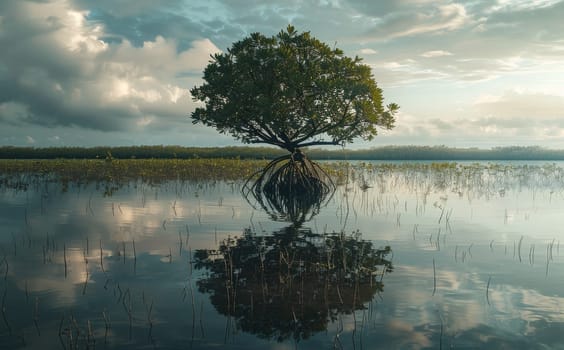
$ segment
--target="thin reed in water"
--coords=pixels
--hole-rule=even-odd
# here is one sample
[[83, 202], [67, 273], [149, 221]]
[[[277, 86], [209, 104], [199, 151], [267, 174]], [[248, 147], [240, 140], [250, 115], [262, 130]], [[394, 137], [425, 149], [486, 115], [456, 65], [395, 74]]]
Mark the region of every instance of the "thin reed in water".
[[432, 296], [434, 296], [436, 291], [436, 271], [435, 260], [433, 257], [433, 289]]
[[66, 279], [67, 277], [67, 267], [66, 250], [66, 244], [64, 244], [63, 247], [64, 264], [64, 273]]
[[104, 272], [105, 272], [103, 264], [103, 255], [102, 244], [102, 240], [99, 241], [100, 245], [100, 261], [101, 271]]
[[524, 237], [522, 235], [521, 237], [518, 244], [518, 256], [519, 262], [522, 262], [521, 253], [521, 248], [522, 242]]
[[486, 288], [486, 298], [488, 305], [490, 305], [489, 294], [489, 289], [491, 280], [491, 276], [489, 276]]

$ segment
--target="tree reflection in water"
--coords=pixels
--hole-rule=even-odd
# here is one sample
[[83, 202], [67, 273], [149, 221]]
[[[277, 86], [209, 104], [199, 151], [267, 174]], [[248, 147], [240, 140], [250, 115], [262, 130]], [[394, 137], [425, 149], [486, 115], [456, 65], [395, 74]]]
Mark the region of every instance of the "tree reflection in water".
[[244, 185], [243, 196], [251, 203], [252, 199], [275, 220], [291, 222], [288, 226], [269, 234], [255, 232], [246, 228], [242, 236], [225, 239], [216, 250], [197, 250], [194, 257], [196, 269], [208, 269], [209, 274], [198, 282], [199, 291], [210, 294], [211, 302], [220, 314], [233, 318], [240, 329], [263, 338], [281, 341], [307, 339], [315, 333], [326, 330], [329, 323], [337, 320], [340, 316], [364, 309], [376, 294], [383, 291], [382, 279], [385, 273], [392, 271], [391, 247], [375, 248], [372, 242], [363, 240], [359, 231], [350, 234], [340, 233], [313, 233], [311, 229], [304, 227], [303, 223], [311, 219], [332, 196], [335, 189], [332, 183], [320, 191], [288, 191], [283, 187], [274, 189]]
[[361, 239], [359, 231], [352, 234], [336, 233], [316, 234], [296, 223], [267, 235], [260, 235], [247, 228], [241, 237], [224, 239], [217, 250], [198, 250], [195, 254], [195, 267], [208, 269], [210, 275], [198, 282], [199, 290], [210, 294], [211, 302], [219, 313], [234, 318], [240, 329], [260, 337], [282, 341], [292, 338], [297, 341], [308, 338], [315, 333], [326, 330], [329, 322], [337, 320], [340, 314], [347, 314], [366, 308], [366, 303], [371, 301], [375, 294], [383, 291], [382, 276], [392, 270], [390, 246], [376, 249], [371, 242]]
[[[308, 221], [312, 219], [320, 210], [332, 197], [336, 189], [334, 184], [330, 177], [317, 165], [311, 165], [311, 169], [304, 172], [317, 174], [314, 177], [305, 177], [306, 183], [294, 182], [289, 183], [272, 181], [265, 180], [263, 177], [276, 177], [278, 172], [275, 167], [273, 168], [267, 167], [263, 172], [262, 176], [257, 179], [249, 178], [243, 186], [242, 191], [243, 196], [251, 206], [255, 208], [259, 207], [263, 210], [268, 213], [272, 220], [277, 221], [283, 221], [295, 223]], [[269, 183], [266, 187], [263, 182], [265, 181]], [[290, 175], [287, 180], [293, 180]]]

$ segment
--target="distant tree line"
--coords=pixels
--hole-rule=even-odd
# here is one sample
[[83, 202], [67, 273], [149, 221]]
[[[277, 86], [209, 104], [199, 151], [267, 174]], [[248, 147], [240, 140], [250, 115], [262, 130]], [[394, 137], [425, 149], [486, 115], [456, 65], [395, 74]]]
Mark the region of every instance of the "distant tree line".
[[269, 159], [283, 154], [283, 151], [268, 147], [191, 147], [152, 145], [150, 146], [131, 146], [109, 147], [51, 147], [45, 148], [23, 147], [12, 147], [10, 146], [0, 147], [0, 159], [57, 159], [61, 158], [68, 159], [103, 159], [107, 158], [120, 159], [176, 159], [215, 158]]
[[[190, 147], [157, 145], [153, 146], [94, 147], [89, 148], [81, 147], [52, 147], [44, 148], [4, 146], [0, 148], [0, 159], [103, 159], [107, 158], [118, 159], [176, 159], [210, 158], [272, 159], [284, 154], [283, 150], [271, 147]], [[558, 150], [548, 149], [537, 146], [526, 146], [497, 147], [490, 149], [468, 148], [452, 148], [444, 146], [386, 146], [376, 148], [357, 150], [346, 150], [308, 149], [308, 156], [313, 159], [322, 160], [434, 160], [442, 161], [459, 160], [474, 160], [478, 161], [499, 160], [544, 160], [551, 161], [564, 160], [564, 150]]]

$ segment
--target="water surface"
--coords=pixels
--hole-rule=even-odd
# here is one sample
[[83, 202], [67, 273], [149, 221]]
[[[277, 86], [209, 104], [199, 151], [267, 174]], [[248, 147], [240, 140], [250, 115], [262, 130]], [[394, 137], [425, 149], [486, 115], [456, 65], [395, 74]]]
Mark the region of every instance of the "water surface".
[[[473, 165], [464, 163], [454, 166], [433, 167], [426, 165], [363, 168], [342, 179], [335, 193], [319, 211], [313, 211], [300, 220], [274, 221], [271, 214], [242, 198], [240, 182], [167, 182], [156, 186], [136, 182], [108, 193], [95, 184], [64, 187], [54, 182], [33, 186], [26, 191], [3, 188], [0, 193], [0, 291], [2, 298], [2, 318], [0, 322], [0, 348], [58, 349], [85, 348], [181, 348], [302, 349], [323, 348], [366, 349], [485, 348], [530, 349], [563, 348], [564, 265], [560, 245], [563, 240], [564, 170], [558, 165], [527, 164]], [[368, 272], [358, 266], [372, 266]]]

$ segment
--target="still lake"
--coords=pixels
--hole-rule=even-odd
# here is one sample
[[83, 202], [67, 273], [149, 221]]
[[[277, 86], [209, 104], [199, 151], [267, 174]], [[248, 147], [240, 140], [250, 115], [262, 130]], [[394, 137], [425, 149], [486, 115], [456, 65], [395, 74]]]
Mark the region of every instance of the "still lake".
[[[425, 349], [429, 348], [564, 349], [564, 169], [562, 163], [503, 163], [433, 165], [426, 163], [365, 163], [338, 182], [336, 191], [319, 208], [282, 220], [241, 195], [242, 181], [171, 181], [159, 184], [134, 182], [108, 193], [102, 185], [88, 184], [63, 186], [56, 182], [36, 183], [25, 190], [3, 187], [0, 191], [0, 292], [1, 302], [0, 349], [181, 349], [229, 348], [234, 349]], [[372, 264], [372, 269], [361, 276], [360, 258]], [[330, 268], [339, 264], [339, 273]]]

